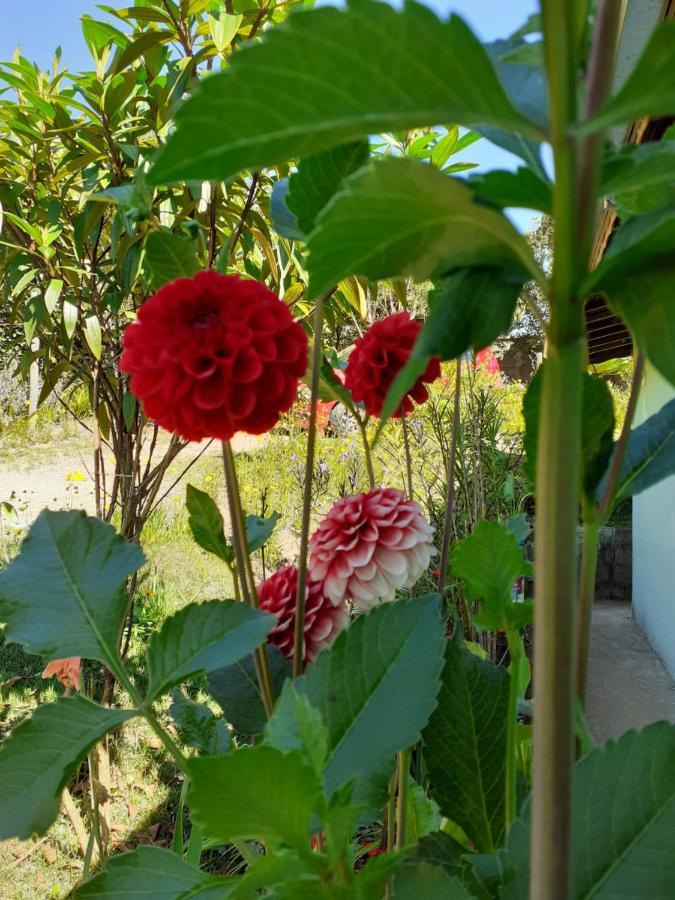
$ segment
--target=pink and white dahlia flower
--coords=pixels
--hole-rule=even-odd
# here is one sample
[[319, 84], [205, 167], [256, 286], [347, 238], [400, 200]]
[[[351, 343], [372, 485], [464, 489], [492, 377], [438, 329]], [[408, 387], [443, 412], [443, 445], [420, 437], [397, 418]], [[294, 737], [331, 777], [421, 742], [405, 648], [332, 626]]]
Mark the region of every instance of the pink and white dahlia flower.
[[411, 587], [427, 568], [436, 550], [432, 542], [434, 530], [424, 517], [418, 504], [405, 498], [401, 491], [391, 488], [377, 488], [365, 493], [338, 500], [310, 540], [310, 566], [314, 579], [322, 581], [325, 594], [335, 603], [348, 596], [360, 609], [370, 609], [380, 601], [392, 600], [397, 589]]
[[[338, 635], [349, 624], [349, 612], [343, 598], [337, 601], [328, 598], [323, 590], [321, 582], [314, 580], [308, 572], [304, 627], [304, 663], [312, 662], [323, 648], [330, 646]], [[298, 577], [298, 569], [294, 566], [288, 566], [276, 572], [259, 585], [258, 594], [261, 610], [277, 615], [277, 623], [267, 639], [276, 645], [287, 658], [292, 659], [294, 650], [295, 611]]]

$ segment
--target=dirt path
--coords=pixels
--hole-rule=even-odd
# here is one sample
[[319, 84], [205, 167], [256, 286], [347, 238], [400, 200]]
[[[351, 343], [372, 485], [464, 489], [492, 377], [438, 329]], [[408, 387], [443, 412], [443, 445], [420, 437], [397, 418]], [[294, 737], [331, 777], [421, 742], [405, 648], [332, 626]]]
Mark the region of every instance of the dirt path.
[[[35, 444], [24, 447], [4, 447], [0, 461], [0, 502], [9, 501], [18, 513], [18, 522], [13, 523], [22, 528], [32, 523], [42, 509], [83, 509], [90, 514], [94, 514], [94, 499], [91, 438], [83, 429], [66, 435], [60, 434], [57, 429], [50, 443]], [[220, 454], [220, 444], [214, 441], [211, 445], [192, 443], [185, 448], [172, 464], [163, 485], [165, 491], [190, 462], [203, 451], [206, 458]], [[249, 450], [260, 445], [263, 439], [240, 434], [232, 440], [235, 451]], [[104, 465], [110, 471], [114, 463], [111, 451], [104, 449]], [[162, 435], [155, 453], [155, 459], [161, 458], [162, 444], [168, 443], [168, 436]], [[184, 490], [180, 484], [173, 490]]]

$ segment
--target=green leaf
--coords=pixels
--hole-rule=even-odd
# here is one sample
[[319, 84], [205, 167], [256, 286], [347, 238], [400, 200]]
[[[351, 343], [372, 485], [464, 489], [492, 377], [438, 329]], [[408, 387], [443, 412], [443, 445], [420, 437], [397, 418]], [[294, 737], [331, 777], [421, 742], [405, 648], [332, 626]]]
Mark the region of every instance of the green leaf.
[[216, 718], [208, 706], [194, 701], [185, 696], [178, 688], [172, 692], [172, 702], [168, 712], [178, 727], [181, 739], [186, 746], [198, 749], [209, 755], [218, 755], [228, 751], [231, 744], [231, 737], [224, 720]]
[[318, 710], [328, 730], [328, 752], [325, 768], [325, 786], [329, 796], [352, 779], [366, 777], [379, 771], [399, 751], [415, 743], [436, 703], [444, 641], [437, 594], [411, 600], [384, 604], [357, 618], [336, 640], [331, 648], [322, 652], [295, 685], [297, 692], [306, 695], [312, 707]]
[[283, 692], [277, 702], [273, 716], [267, 724], [265, 732], [265, 742], [284, 752], [299, 750], [316, 772], [321, 776], [328, 753], [328, 733], [318, 710], [312, 706], [306, 695], [298, 693], [292, 680], [285, 681]]
[[[135, 851], [112, 857], [107, 861], [104, 870], [77, 888], [75, 898], [106, 898], [110, 900], [122, 900], [126, 898], [146, 898], [156, 900], [185, 900], [190, 897], [226, 897], [238, 886], [240, 878], [221, 878], [211, 875], [193, 866], [171, 851], [157, 846], [143, 845]], [[218, 892], [211, 894], [204, 893], [209, 887]]]
[[143, 32], [126, 46], [116, 60], [114, 70], [115, 73], [121, 73], [147, 52], [163, 44], [175, 39], [174, 31], [168, 30], [160, 30]]
[[76, 327], [79, 310], [79, 306], [67, 300], [64, 300], [62, 313], [65, 331], [68, 338], [72, 338]]
[[[583, 381], [582, 433], [582, 483], [585, 494], [590, 500], [595, 497], [597, 486], [605, 472], [613, 450], [614, 413], [612, 397], [605, 382], [584, 372]], [[536, 483], [536, 466], [541, 395], [546, 368], [545, 362], [535, 375], [529, 386], [523, 402], [523, 414], [526, 428], [524, 442], [526, 457], [525, 471], [533, 485]]]
[[92, 353], [97, 360], [100, 360], [102, 349], [102, 336], [100, 323], [97, 315], [88, 315], [84, 322], [84, 333], [86, 341]]
[[429, 295], [430, 314], [423, 326], [407, 362], [393, 380], [384, 405], [381, 418], [385, 421], [398, 408], [403, 397], [425, 370], [430, 359], [434, 357], [444, 360], [457, 358], [470, 348], [478, 351], [488, 346], [509, 327], [524, 279], [522, 275], [504, 269], [486, 268], [460, 269], [440, 281]]
[[457, 823], [480, 850], [492, 850], [499, 845], [504, 832], [505, 766], [509, 681], [507, 669], [479, 659], [465, 648], [461, 634], [456, 630], [455, 636], [446, 644], [445, 661], [437, 707], [423, 733], [424, 752], [429, 774], [431, 794], [439, 805], [442, 814]]
[[191, 785], [187, 796], [192, 819], [202, 830], [206, 837], [227, 843], [236, 838], [261, 840], [273, 848], [285, 845], [305, 854], [310, 853], [311, 819], [323, 803], [319, 777], [297, 752], [285, 754], [270, 746], [259, 746], [254, 748], [242, 748], [221, 757], [203, 757], [189, 762]]
[[269, 517], [264, 517], [253, 515], [246, 516], [246, 534], [249, 552], [253, 553], [262, 548], [268, 541], [281, 517], [278, 512], [272, 512]]
[[495, 521], [481, 521], [470, 535], [455, 546], [452, 555], [452, 570], [454, 575], [464, 580], [467, 593], [472, 599], [481, 600], [480, 612], [474, 616], [474, 622], [478, 628], [492, 630], [518, 628], [531, 620], [531, 603], [514, 603], [512, 597], [513, 584], [518, 577], [530, 573], [531, 565], [526, 561], [515, 537], [506, 527]]
[[125, 424], [127, 431], [131, 431], [133, 428], [135, 420], [136, 402], [135, 396], [128, 391], [124, 393], [123, 400], [123, 415]]
[[228, 544], [224, 531], [224, 520], [217, 505], [210, 495], [188, 484], [186, 490], [186, 506], [189, 514], [188, 523], [195, 541], [203, 549], [217, 556], [229, 565], [233, 563], [234, 555], [233, 548]]
[[448, 874], [444, 869], [422, 862], [405, 864], [399, 868], [395, 878], [393, 896], [394, 900], [421, 900], [421, 898], [434, 898], [434, 900], [472, 900], [473, 896], [459, 879]]
[[475, 202], [475, 196], [465, 182], [446, 176], [433, 167], [414, 159], [393, 157], [369, 164], [350, 177], [319, 216], [315, 230], [308, 241], [309, 257], [307, 266], [310, 278], [310, 295], [319, 295], [347, 276], [360, 274], [373, 280], [397, 276], [412, 276], [417, 282], [443, 275], [456, 267], [491, 266], [509, 266], [540, 280], [542, 276], [524, 240], [501, 212]]
[[[208, 673], [207, 680], [210, 694], [222, 708], [226, 719], [239, 733], [249, 737], [261, 734], [265, 726], [267, 718], [258, 686], [253, 658], [249, 656], [231, 665]], [[277, 696], [281, 693], [284, 682], [291, 674], [290, 662], [284, 657], [275, 645], [267, 644], [267, 652], [271, 673], [274, 694]]]
[[304, 157], [366, 135], [450, 122], [468, 125], [491, 124], [537, 137], [540, 129], [517, 111], [505, 93], [483, 47], [463, 21], [455, 15], [441, 23], [430, 9], [410, 1], [402, 12], [371, 0], [351, 0], [346, 10], [328, 7], [292, 14], [285, 23], [266, 32], [259, 44], [251, 43], [233, 55], [228, 70], [203, 81], [176, 115], [177, 130], [160, 154], [151, 175], [155, 183], [188, 179], [225, 179], [244, 168], [260, 168], [293, 158]]
[[431, 833], [437, 833], [441, 823], [441, 816], [437, 805], [433, 799], [428, 796], [423, 786], [419, 784], [410, 777], [407, 798], [406, 815], [407, 821], [407, 844], [416, 846], [420, 840]]
[[317, 216], [340, 187], [344, 179], [365, 164], [369, 157], [369, 144], [367, 138], [347, 144], [343, 144], [299, 161], [298, 171], [291, 175], [289, 181], [289, 190], [286, 200], [289, 209], [296, 217], [299, 228], [307, 236], [313, 230]]
[[[651, 900], [670, 898], [675, 877], [675, 856], [672, 852], [672, 835], [675, 828], [675, 725], [660, 721], [638, 732], [630, 731], [619, 739], [591, 752], [577, 763], [574, 770], [572, 813], [572, 879], [571, 898]], [[500, 896], [506, 900], [520, 900], [528, 894], [530, 803], [509, 833], [506, 849], [499, 854]]]
[[136, 715], [134, 711], [104, 708], [76, 694], [70, 697], [61, 696], [56, 702], [39, 706], [31, 716], [22, 722], [0, 746], [0, 838], [28, 839], [33, 833], [44, 834], [55, 820], [59, 812], [61, 792], [90, 748], [109, 731]]
[[31, 527], [19, 554], [0, 574], [0, 619], [6, 622], [5, 640], [23, 644], [28, 652], [53, 659], [77, 656], [99, 660], [114, 669], [117, 664], [117, 645], [119, 633], [127, 606], [126, 579], [144, 563], [143, 554], [137, 545], [127, 543], [108, 525], [81, 512], [44, 510]]
[[151, 702], [179, 682], [202, 672], [209, 672], [240, 660], [259, 646], [275, 625], [275, 617], [234, 600], [214, 600], [198, 604], [191, 604], [165, 620], [161, 630], [153, 634], [146, 652], [148, 676], [147, 703]]
[[[614, 496], [615, 504], [629, 497], [635, 496], [650, 487], [675, 474], [675, 398], [640, 425], [632, 430], [620, 472]], [[604, 488], [602, 483], [597, 490], [600, 496]]]
[[107, 23], [95, 20], [88, 15], [81, 16], [82, 29], [84, 38], [93, 56], [98, 60], [106, 48], [112, 44], [123, 47], [128, 43], [127, 37], [117, 29]]
[[223, 52], [227, 49], [236, 35], [243, 18], [242, 15], [235, 15], [229, 14], [224, 10], [220, 10], [217, 15], [210, 15], [208, 18], [209, 31], [216, 47], [219, 53]]
[[287, 199], [289, 191], [289, 178], [283, 178], [274, 183], [270, 197], [270, 216], [274, 229], [278, 234], [291, 240], [305, 240], [306, 236], [299, 227], [295, 214], [290, 211], [287, 204]]
[[665, 138], [661, 141], [642, 144], [625, 146], [609, 155], [604, 162], [600, 189], [602, 194], [612, 196], [622, 219], [668, 205], [675, 205], [675, 140]]
[[45, 293], [44, 298], [45, 306], [49, 314], [52, 314], [58, 302], [63, 286], [63, 280], [59, 279], [51, 279]]
[[444, 831], [434, 831], [421, 838], [408, 858], [411, 863], [425, 863], [429, 865], [443, 868], [448, 874], [461, 876], [464, 866], [463, 858], [467, 853], [466, 848], [460, 844]]
[[194, 276], [201, 268], [200, 264], [192, 247], [187, 241], [178, 237], [167, 230], [159, 229], [149, 233], [145, 242], [145, 262], [149, 270], [152, 285], [155, 289], [178, 278]]
[[599, 112], [577, 128], [577, 133], [583, 135], [648, 116], [654, 118], [670, 116], [675, 112], [675, 22], [669, 21], [657, 26], [630, 75], [615, 95], [610, 98]]
[[469, 184], [479, 197], [500, 208], [513, 207], [539, 210], [544, 213], [550, 215], [552, 210], [552, 197], [550, 184], [542, 180], [528, 168], [520, 168], [516, 171], [494, 170], [482, 175], [473, 176], [469, 178]]

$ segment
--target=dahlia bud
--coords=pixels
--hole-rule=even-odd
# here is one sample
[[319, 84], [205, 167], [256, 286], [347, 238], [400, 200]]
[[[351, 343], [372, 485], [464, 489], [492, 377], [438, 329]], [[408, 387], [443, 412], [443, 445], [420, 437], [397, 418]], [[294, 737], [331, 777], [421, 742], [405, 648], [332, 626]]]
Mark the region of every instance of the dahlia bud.
[[412, 587], [429, 565], [431, 558], [437, 552], [432, 541], [434, 530], [424, 517], [418, 504], [405, 498], [404, 493], [392, 488], [378, 488], [355, 496], [345, 497], [337, 501], [310, 540], [310, 564], [314, 578], [322, 580], [324, 593], [335, 602], [340, 598], [349, 597], [360, 609], [370, 609], [380, 601], [392, 600], [397, 589]]
[[[355, 346], [349, 358], [345, 376], [345, 384], [356, 402], [362, 402], [368, 415], [377, 417], [381, 415], [384, 403], [392, 383], [409, 358], [422, 326], [405, 311], [387, 317], [373, 324], [365, 334], [355, 342]], [[432, 359], [424, 372], [402, 399], [399, 409], [392, 416], [399, 417], [408, 413], [413, 409], [413, 400], [419, 404], [429, 399], [425, 383], [431, 383], [441, 375], [440, 364], [437, 359]]]
[[137, 320], [125, 329], [120, 369], [131, 374], [131, 390], [142, 404], [145, 415], [162, 427], [189, 440], [208, 438], [228, 440], [238, 431], [262, 435], [276, 424], [281, 413], [289, 409], [297, 396], [298, 382], [307, 369], [307, 337], [301, 326], [294, 321], [286, 305], [261, 283], [207, 270], [190, 279], [182, 278], [165, 285], [141, 306]]
[[[349, 613], [343, 597], [336, 600], [329, 599], [323, 590], [322, 585], [308, 573], [306, 593], [304, 625], [304, 663], [312, 662], [323, 648], [330, 646], [340, 632], [346, 628], [349, 622]], [[268, 641], [275, 644], [287, 658], [292, 659], [294, 651], [294, 637], [298, 572], [296, 566], [288, 566], [277, 571], [258, 586], [258, 594], [261, 610], [277, 615], [277, 624], [268, 637]]]

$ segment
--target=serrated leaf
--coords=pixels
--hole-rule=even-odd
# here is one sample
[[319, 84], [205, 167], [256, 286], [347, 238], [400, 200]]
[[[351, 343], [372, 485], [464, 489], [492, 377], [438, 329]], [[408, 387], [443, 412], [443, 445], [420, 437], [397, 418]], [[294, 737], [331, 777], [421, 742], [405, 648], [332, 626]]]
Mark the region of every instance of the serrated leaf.
[[[614, 504], [619, 503], [626, 498], [634, 496], [675, 474], [675, 398], [665, 405], [643, 423], [632, 430], [620, 472], [614, 496]], [[603, 494], [604, 482], [598, 488], [598, 495]]]
[[204, 757], [190, 761], [189, 768], [191, 783], [187, 798], [191, 811], [191, 818], [202, 830], [205, 836], [226, 843], [235, 838], [262, 840], [270, 847], [287, 846], [305, 853], [310, 852], [311, 818], [321, 809], [322, 795], [319, 777], [298, 752], [284, 753], [270, 746], [260, 746], [253, 748], [242, 748], [221, 757]]
[[215, 600], [199, 604], [191, 604], [165, 620], [161, 630], [153, 634], [146, 652], [148, 678], [147, 703], [151, 702], [182, 680], [203, 672], [210, 672], [220, 667], [230, 665], [248, 655], [262, 643], [276, 622], [273, 616], [233, 600]]
[[28, 652], [54, 659], [77, 656], [98, 660], [114, 668], [117, 660], [117, 641], [127, 606], [126, 579], [144, 563], [144, 556], [137, 545], [127, 543], [108, 525], [81, 512], [43, 510], [31, 527], [18, 555], [0, 574], [0, 617], [6, 624], [5, 637], [7, 641], [23, 644]]
[[399, 751], [414, 744], [436, 704], [444, 641], [437, 594], [411, 600], [385, 604], [359, 617], [340, 635], [329, 649], [323, 651], [295, 684], [296, 691], [307, 696], [311, 706], [318, 710], [328, 730], [328, 748], [324, 778], [326, 790], [329, 796], [353, 778], [364, 778], [378, 771]]
[[[616, 900], [621, 897], [636, 900], [666, 900], [671, 896], [675, 872], [675, 857], [672, 852], [672, 834], [675, 827], [675, 725], [660, 721], [638, 732], [631, 731], [600, 749], [593, 750], [576, 764], [573, 776], [572, 811], [572, 876], [571, 899]], [[528, 802], [520, 819], [515, 822], [504, 850], [497, 856], [499, 896], [505, 900], [520, 900], [528, 895], [530, 806]]]
[[509, 266], [540, 280], [541, 274], [524, 240], [501, 212], [475, 202], [474, 194], [465, 182], [448, 177], [433, 167], [413, 159], [392, 157], [369, 164], [350, 177], [317, 218], [317, 226], [308, 242], [309, 256], [307, 265], [311, 295], [319, 295], [347, 276], [358, 274], [373, 280], [408, 275], [418, 282], [445, 274], [456, 267], [489, 266]]
[[157, 288], [178, 278], [193, 276], [202, 268], [190, 243], [167, 230], [159, 229], [149, 233], [145, 242], [145, 263], [149, 270], [152, 287]]
[[246, 516], [245, 527], [249, 553], [253, 553], [262, 548], [270, 538], [273, 533], [277, 523], [281, 517], [278, 512], [272, 512], [269, 517], [265, 517], [253, 515]]
[[288, 193], [286, 203], [291, 212], [295, 214], [299, 228], [307, 236], [313, 229], [317, 216], [341, 185], [344, 179], [365, 164], [369, 157], [369, 144], [367, 138], [359, 141], [341, 145], [303, 159], [299, 162], [297, 171], [290, 176]]
[[429, 295], [430, 313], [419, 335], [407, 362], [393, 380], [383, 407], [381, 419], [385, 420], [398, 408], [403, 397], [425, 370], [430, 359], [434, 357], [445, 360], [457, 358], [471, 347], [477, 351], [489, 345], [509, 327], [525, 276], [504, 269], [483, 267], [472, 269], [460, 269], [440, 281]]
[[675, 140], [665, 138], [660, 141], [626, 146], [609, 154], [604, 161], [600, 188], [601, 194], [612, 196], [622, 219], [668, 205], [675, 205]]
[[212, 553], [227, 563], [231, 565], [234, 558], [233, 548], [228, 544], [224, 531], [224, 520], [217, 505], [210, 495], [188, 484], [186, 490], [186, 505], [189, 514], [188, 523], [193, 536], [197, 544], [208, 552]]
[[[256, 677], [253, 657], [249, 656], [229, 666], [208, 673], [207, 680], [210, 694], [222, 708], [226, 719], [236, 731], [246, 736], [261, 735], [267, 720]], [[275, 645], [267, 644], [267, 652], [272, 679], [273, 691], [276, 697], [281, 693], [284, 681], [291, 675], [291, 665]]]
[[465, 648], [461, 635], [457, 629], [455, 635], [446, 645], [444, 666], [437, 707], [423, 733], [424, 752], [429, 774], [431, 794], [438, 804], [442, 814], [457, 823], [480, 850], [492, 850], [499, 845], [504, 832], [505, 766], [509, 681], [507, 669], [479, 659]]
[[406, 816], [407, 820], [407, 844], [416, 846], [425, 836], [438, 831], [441, 824], [441, 816], [437, 805], [433, 799], [429, 797], [424, 787], [409, 777], [409, 784], [407, 798]]
[[61, 792], [88, 750], [109, 731], [136, 715], [135, 711], [104, 708], [77, 694], [70, 697], [61, 697], [54, 703], [42, 705], [27, 719], [22, 722], [0, 746], [0, 838], [28, 839], [33, 833], [44, 834], [56, 819], [59, 809]]
[[480, 600], [480, 612], [473, 617], [477, 628], [493, 630], [518, 628], [531, 620], [532, 609], [529, 603], [513, 603], [512, 591], [515, 580], [520, 576], [531, 573], [531, 566], [524, 558], [514, 534], [496, 521], [481, 521], [470, 535], [455, 546], [451, 557], [453, 574], [464, 580], [467, 592], [472, 599]]
[[47, 311], [51, 316], [58, 302], [63, 286], [63, 280], [59, 279], [51, 279], [45, 293], [44, 300]]
[[[120, 900], [124, 898], [151, 898], [157, 900], [186, 900], [190, 897], [226, 897], [241, 883], [239, 878], [221, 878], [209, 874], [190, 864], [171, 851], [157, 846], [145, 845], [131, 852], [109, 858], [103, 871], [75, 889], [75, 897]], [[202, 893], [210, 888], [214, 890], [213, 894]]]
[[218, 755], [228, 751], [231, 744], [231, 737], [224, 720], [216, 718], [212, 711], [205, 705], [192, 700], [184, 695], [178, 688], [172, 692], [172, 702], [168, 712], [178, 727], [181, 740], [186, 746], [201, 750], [208, 755]]
[[[481, 122], [538, 136], [538, 128], [515, 109], [505, 93], [483, 47], [463, 21], [455, 15], [441, 23], [430, 9], [410, 1], [402, 12], [371, 0], [351, 0], [346, 10], [327, 7], [292, 14], [281, 26], [268, 30], [258, 45], [252, 43], [233, 55], [227, 71], [204, 80], [176, 115], [177, 131], [161, 152], [150, 177], [156, 183], [186, 179], [224, 179], [245, 168], [260, 168], [293, 158], [301, 158], [366, 135], [450, 122], [473, 126]], [[246, 104], [246, 116], [242, 116], [242, 98], [256, 96], [256, 105]]]
[[317, 773], [322, 774], [328, 750], [328, 734], [319, 711], [312, 706], [306, 695], [298, 693], [292, 681], [287, 680], [274, 712], [265, 729], [265, 742], [284, 752], [295, 750], [300, 751]]
[[672, 115], [675, 111], [675, 22], [667, 21], [657, 26], [631, 73], [615, 95], [610, 98], [595, 116], [580, 125], [576, 132], [583, 135], [648, 116], [656, 118]]

